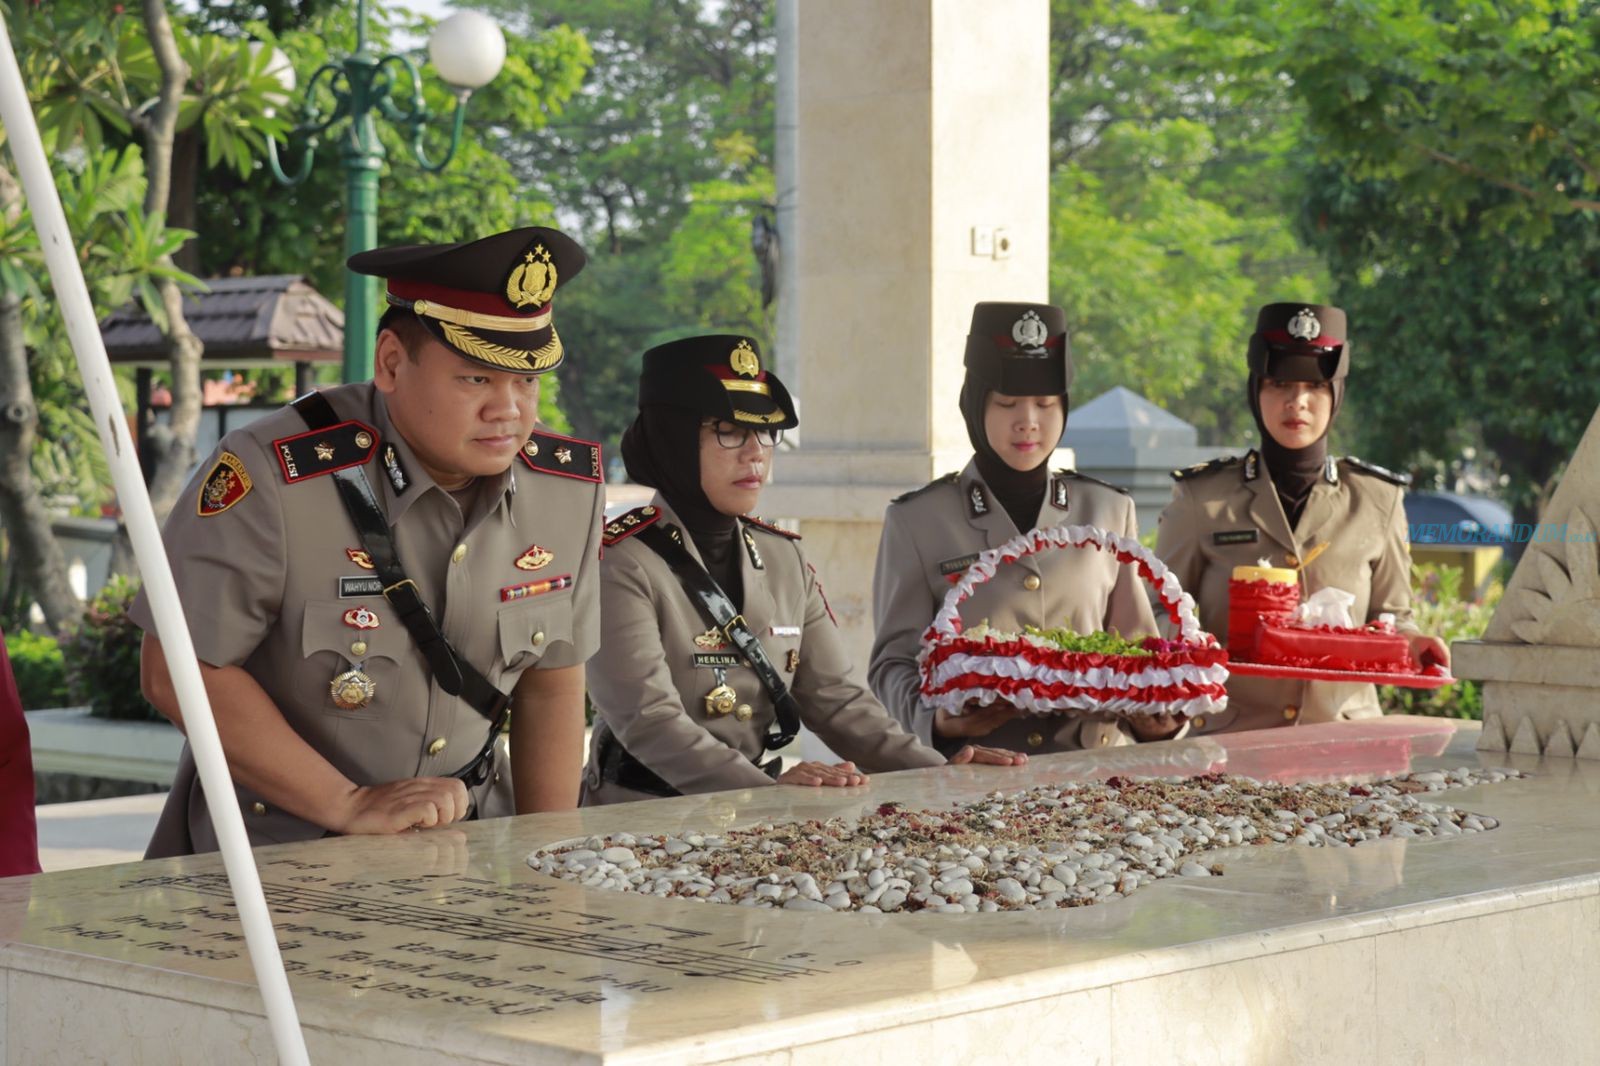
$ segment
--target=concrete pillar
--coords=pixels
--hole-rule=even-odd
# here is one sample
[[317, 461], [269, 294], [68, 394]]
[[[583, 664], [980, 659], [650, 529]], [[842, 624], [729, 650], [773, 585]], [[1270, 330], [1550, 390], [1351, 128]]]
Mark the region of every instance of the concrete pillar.
[[1044, 300], [1048, 273], [1048, 5], [1045, 0], [807, 0], [794, 6], [798, 81], [797, 175], [777, 174], [777, 186], [796, 189], [796, 222], [783, 254], [795, 257], [795, 354], [802, 446], [779, 456], [762, 506], [771, 516], [799, 520], [804, 542], [863, 672], [871, 638], [871, 578], [884, 509], [891, 497], [963, 464], [971, 450], [957, 408], [964, 341], [973, 303], [987, 299]]

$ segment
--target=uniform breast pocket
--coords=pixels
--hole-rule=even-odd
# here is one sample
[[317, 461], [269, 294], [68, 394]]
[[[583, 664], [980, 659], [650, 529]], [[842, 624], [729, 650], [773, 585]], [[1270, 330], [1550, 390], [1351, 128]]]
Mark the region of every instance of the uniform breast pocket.
[[572, 614], [571, 595], [569, 591], [559, 596], [501, 607], [498, 616], [501, 670], [509, 674], [519, 673], [564, 648], [570, 648], [572, 637]]
[[307, 662], [307, 684], [316, 690], [313, 703], [327, 714], [350, 718], [379, 718], [382, 703], [398, 694], [401, 661], [411, 648], [409, 635], [385, 601], [341, 600], [306, 601], [303, 629], [303, 653]]

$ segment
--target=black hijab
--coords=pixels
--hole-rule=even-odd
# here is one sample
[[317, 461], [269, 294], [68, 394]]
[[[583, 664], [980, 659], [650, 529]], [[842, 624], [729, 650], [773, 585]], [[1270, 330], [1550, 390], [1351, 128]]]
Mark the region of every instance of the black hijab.
[[[963, 384], [959, 404], [974, 451], [975, 464], [979, 474], [1020, 532], [1027, 532], [1037, 525], [1050, 474], [1050, 453], [1060, 441], [1044, 442], [1050, 448], [1034, 468], [1024, 471], [1016, 470], [995, 452], [987, 437], [985, 421], [985, 408], [991, 389], [969, 377]], [[1064, 433], [1068, 396], [1061, 394]]]
[[739, 542], [737, 517], [724, 514], [714, 507], [704, 493], [700, 473], [700, 428], [703, 416], [684, 408], [665, 405], [646, 405], [621, 437], [621, 450], [628, 476], [635, 482], [657, 489], [682, 521], [711, 576], [735, 604], [742, 607], [742, 581], [738, 556]]
[[1331, 381], [1332, 402], [1328, 427], [1316, 441], [1300, 449], [1287, 448], [1277, 442], [1265, 424], [1260, 405], [1260, 393], [1265, 378], [1252, 372], [1248, 377], [1248, 396], [1250, 409], [1260, 434], [1261, 454], [1291, 529], [1296, 528], [1315, 485], [1324, 474], [1328, 453], [1328, 437], [1342, 402], [1345, 382], [1342, 378]]

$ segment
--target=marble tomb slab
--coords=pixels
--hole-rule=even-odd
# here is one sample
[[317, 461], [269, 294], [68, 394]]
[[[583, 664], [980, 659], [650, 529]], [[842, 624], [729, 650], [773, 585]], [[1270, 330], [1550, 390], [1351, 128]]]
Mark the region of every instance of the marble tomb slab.
[[[878, 775], [865, 790], [772, 788], [481, 823], [393, 838], [345, 838], [259, 849], [257, 854], [313, 1060], [347, 1063], [611, 1063], [884, 1061], [927, 1055], [942, 1061], [1347, 1061], [1388, 1051], [1416, 1062], [1549, 1050], [1563, 1061], [1600, 1043], [1600, 787], [1600, 763], [1475, 752], [1476, 730], [1441, 720], [1387, 718], [1037, 758], [1022, 770], [968, 767]], [[851, 816], [885, 801], [930, 807], [1059, 780], [1223, 770], [1279, 780], [1384, 774], [1457, 765], [1515, 766], [1535, 776], [1432, 796], [1433, 800], [1500, 818], [1500, 830], [1439, 841], [1384, 840], [1355, 849], [1259, 847], [1216, 852], [1224, 877], [1166, 880], [1097, 906], [1039, 913], [888, 915], [777, 912], [592, 890], [539, 875], [525, 865], [526, 854], [550, 842], [617, 831], [707, 832], [763, 821]], [[0, 880], [0, 998], [6, 1015], [0, 1062], [273, 1062], [273, 1053], [220, 859], [205, 855]], [[1410, 1020], [1405, 1041], [1388, 1028], [1400, 1013]], [[1528, 931], [1549, 948], [1520, 948]]]

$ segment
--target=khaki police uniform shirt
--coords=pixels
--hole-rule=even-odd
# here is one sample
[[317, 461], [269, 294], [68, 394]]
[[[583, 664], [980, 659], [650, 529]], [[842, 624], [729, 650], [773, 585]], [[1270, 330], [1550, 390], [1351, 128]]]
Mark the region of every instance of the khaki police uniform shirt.
[[[897, 500], [887, 509], [874, 578], [875, 639], [868, 674], [872, 689], [896, 718], [925, 742], [950, 749], [968, 741], [933, 736], [934, 709], [921, 700], [917, 658], [922, 637], [954, 583], [980, 552], [999, 547], [1020, 533], [971, 461], [959, 475], [950, 475]], [[1041, 627], [1067, 626], [1082, 634], [1115, 629], [1129, 639], [1156, 634], [1156, 625], [1145, 587], [1134, 569], [1120, 565], [1113, 555], [1092, 550], [1065, 549], [1040, 552], [1001, 567], [990, 581], [979, 585], [959, 610], [966, 626], [986, 620], [1000, 630], [1020, 631], [1025, 623]], [[1125, 492], [1067, 470], [1051, 475], [1036, 528], [1069, 524], [1097, 526], [1131, 538], [1138, 538], [1134, 502]], [[1131, 742], [1131, 733], [1111, 719], [1079, 715], [1044, 717], [1025, 714], [973, 742], [1025, 752], [1067, 751]]]
[[[777, 721], [771, 701], [756, 675], [714, 629], [661, 555], [633, 534], [649, 525], [681, 529], [681, 522], [659, 496], [611, 524], [601, 568], [602, 640], [589, 675], [589, 693], [597, 713], [583, 799], [590, 806], [652, 797], [601, 779], [601, 762], [610, 737], [616, 736], [628, 753], [678, 791], [689, 794], [772, 785], [772, 780], [754, 763], [764, 755], [763, 739]], [[797, 537], [751, 521], [741, 521], [739, 554], [743, 596], [740, 612], [797, 700], [803, 723], [837, 755], [870, 772], [943, 765], [946, 759], [902, 730], [852, 674], [852, 666], [816, 574], [805, 559]], [[750, 717], [709, 714], [704, 697], [719, 683], [716, 663], [739, 662], [720, 669]], [[682, 535], [689, 553], [700, 561], [691, 537]]]
[[[476, 709], [441, 690], [408, 631], [384, 598], [331, 476], [332, 468], [362, 459], [349, 428], [306, 438], [336, 452], [325, 464], [299, 440], [284, 452], [275, 441], [309, 433], [299, 413], [287, 407], [226, 436], [186, 489], [165, 525], [164, 536], [198, 657], [207, 664], [241, 666], [262, 686], [294, 730], [357, 786], [458, 772], [486, 741], [489, 723]], [[359, 421], [376, 437], [364, 470], [393, 530], [400, 561], [455, 650], [506, 693], [525, 669], [583, 664], [598, 645], [598, 554], [604, 503], [598, 446], [538, 431], [531, 439], [557, 474], [547, 474], [519, 458], [503, 476], [479, 478], [467, 513], [429, 477], [389, 419], [383, 397], [369, 382], [325, 391], [339, 417]], [[188, 745], [149, 853], [151, 857], [217, 849]], [[275, 807], [242, 786], [237, 792], [253, 845], [319, 838], [325, 830]], [[503, 744], [492, 776], [473, 796], [484, 817], [515, 813]], [[377, 686], [369, 704], [354, 710], [339, 709], [331, 698], [330, 681], [357, 665]], [[135, 621], [154, 636], [153, 618], [142, 594], [132, 611]]]
[[[1317, 545], [1329, 545], [1302, 573], [1302, 601], [1320, 588], [1336, 587], [1356, 596], [1350, 616], [1359, 625], [1391, 612], [1400, 631], [1416, 633], [1410, 606], [1410, 562], [1402, 488], [1388, 472], [1353, 459], [1329, 460], [1323, 479], [1313, 487], [1297, 528], [1291, 528], [1259, 452], [1176, 472], [1172, 500], [1160, 518], [1157, 552], [1197, 602], [1200, 625], [1227, 644], [1229, 584], [1235, 566], [1254, 566], [1263, 558], [1273, 567], [1294, 566]], [[1229, 705], [1224, 711], [1193, 721], [1192, 732], [1202, 734], [1380, 715], [1374, 685], [1237, 676], [1228, 681]]]

